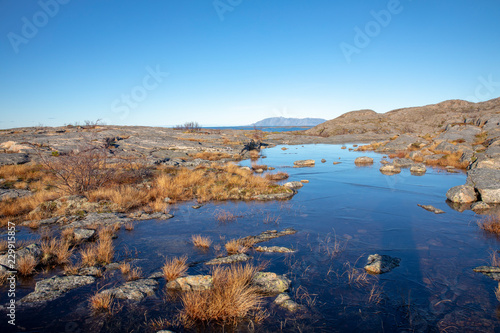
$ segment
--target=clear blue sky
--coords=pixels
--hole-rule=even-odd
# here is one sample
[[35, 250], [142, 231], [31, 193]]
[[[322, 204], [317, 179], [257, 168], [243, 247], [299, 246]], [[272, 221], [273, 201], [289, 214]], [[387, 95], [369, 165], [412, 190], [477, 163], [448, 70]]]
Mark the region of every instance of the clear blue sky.
[[[0, 128], [7, 128], [40, 124], [53, 126], [102, 118], [109, 124], [164, 126], [196, 121], [203, 125], [243, 125], [272, 116], [333, 118], [347, 111], [368, 108], [383, 112], [402, 107], [430, 104], [449, 99], [484, 100], [500, 96], [500, 2], [496, 0], [473, 1], [457, 0], [345, 1], [307, 0], [155, 0], [145, 1], [115, 0], [0, 0]], [[377, 22], [373, 13], [382, 13]]]

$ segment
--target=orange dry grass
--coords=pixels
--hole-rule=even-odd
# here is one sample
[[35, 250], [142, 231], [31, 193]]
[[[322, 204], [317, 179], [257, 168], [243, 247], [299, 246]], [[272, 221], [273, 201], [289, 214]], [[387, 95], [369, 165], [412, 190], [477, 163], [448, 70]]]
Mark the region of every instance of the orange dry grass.
[[[0, 216], [2, 215], [6, 217], [18, 217], [22, 215], [27, 214], [44, 202], [54, 200], [60, 197], [60, 193], [53, 191], [43, 191], [41, 192], [37, 192], [33, 195], [11, 200], [7, 200], [0, 202]], [[43, 218], [39, 215], [34, 215], [29, 218], [35, 220]]]
[[24, 276], [28, 276], [34, 273], [34, 269], [35, 269], [37, 263], [36, 260], [33, 255], [29, 254], [27, 255], [22, 257], [18, 259], [18, 264], [17, 269], [19, 273], [20, 274]]
[[23, 180], [27, 181], [42, 180], [42, 179], [47, 181], [55, 179], [52, 175], [40, 165], [31, 164], [30, 162], [26, 164], [16, 165], [6, 165], [0, 167], [0, 178], [3, 178], [7, 181], [14, 181]]
[[133, 269], [132, 269], [128, 275], [127, 280], [130, 281], [134, 281], [140, 279], [142, 276], [142, 269], [137, 267]]
[[176, 279], [179, 277], [184, 276], [187, 271], [188, 267], [186, 263], [187, 262], [187, 258], [188, 257], [184, 256], [180, 258], [175, 257], [170, 259], [168, 257], [162, 269], [164, 276], [167, 281], [171, 281]]
[[248, 319], [255, 316], [261, 311], [262, 301], [262, 297], [256, 288], [251, 285], [251, 281], [257, 270], [253, 265], [235, 265], [233, 266], [224, 268], [219, 266], [214, 268], [212, 272], [213, 282], [213, 287], [211, 290], [202, 292], [188, 292], [181, 297], [183, 308], [181, 315], [182, 320], [188, 325], [201, 322], [217, 322], [235, 324], [240, 320]]
[[216, 152], [200, 152], [200, 153], [189, 155], [195, 158], [197, 158], [205, 160], [213, 161], [217, 161], [223, 159], [229, 159], [234, 157], [235, 156], [226, 153]]
[[427, 159], [426, 164], [431, 165], [437, 165], [446, 167], [447, 166], [452, 166], [458, 169], [463, 169], [467, 168], [468, 164], [468, 162], [460, 162], [460, 161], [462, 154], [461, 152], [457, 152], [455, 153], [447, 154], [436, 161], [432, 160], [428, 160]]
[[266, 179], [276, 181], [287, 179], [289, 176], [289, 174], [285, 172], [278, 172], [274, 174], [267, 174], [265, 175]]
[[195, 247], [209, 248], [212, 243], [212, 240], [208, 237], [204, 237], [200, 235], [193, 235], [191, 239]]
[[392, 153], [387, 156], [392, 159], [397, 158], [402, 158], [406, 157], [407, 153], [403, 151], [395, 153]]
[[81, 260], [82, 266], [85, 266], [89, 267], [93, 266], [97, 264], [97, 247], [94, 245], [90, 245], [80, 250]]
[[49, 242], [50, 241], [46, 240], [41, 243], [42, 257], [42, 262], [47, 263], [53, 259], [53, 257], [58, 264], [63, 264], [68, 262], [74, 250], [72, 247], [70, 250], [70, 243], [65, 239], [53, 239]]
[[130, 264], [128, 263], [123, 263], [121, 264], [120, 264], [119, 268], [122, 274], [128, 274], [130, 272], [131, 268]]
[[235, 239], [231, 240], [225, 244], [226, 251], [230, 254], [243, 253], [247, 252], [255, 243], [255, 241], [251, 238], [247, 238], [245, 239]]
[[88, 193], [87, 198], [92, 202], [105, 201], [109, 201], [117, 205], [124, 210], [129, 210], [133, 208], [139, 207], [147, 203], [148, 195], [147, 191], [138, 189], [131, 186], [124, 185], [112, 188], [101, 188]]
[[92, 311], [95, 312], [110, 312], [112, 307], [112, 305], [113, 297], [111, 293], [96, 293], [95, 295], [90, 298], [89, 305]]
[[483, 221], [479, 222], [478, 221], [478, 226], [482, 229], [490, 233], [500, 235], [500, 215], [496, 214], [498, 215], [490, 215], [483, 219]]

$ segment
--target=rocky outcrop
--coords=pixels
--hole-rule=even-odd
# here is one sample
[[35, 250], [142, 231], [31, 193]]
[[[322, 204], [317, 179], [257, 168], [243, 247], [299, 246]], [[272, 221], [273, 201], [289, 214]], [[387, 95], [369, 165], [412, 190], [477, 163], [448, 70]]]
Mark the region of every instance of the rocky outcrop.
[[56, 276], [51, 278], [43, 280], [37, 282], [35, 287], [35, 291], [22, 298], [21, 302], [27, 303], [38, 302], [50, 301], [55, 299], [61, 296], [65, 293], [73, 289], [86, 285], [93, 283], [95, 280], [95, 278], [90, 276], [66, 276], [62, 277]]
[[458, 203], [469, 203], [474, 202], [477, 200], [477, 196], [473, 186], [466, 185], [461, 185], [453, 187], [447, 191], [446, 196], [451, 202]]
[[213, 285], [213, 281], [211, 275], [192, 275], [194, 276], [189, 276], [178, 278], [174, 280], [167, 283], [167, 289], [175, 290], [188, 291], [199, 291], [211, 289]]
[[268, 272], [259, 272], [254, 275], [251, 284], [258, 288], [259, 292], [266, 294], [278, 294], [283, 292], [289, 289], [291, 281], [283, 275], [277, 275], [276, 273]]
[[294, 190], [290, 189], [289, 188], [288, 192], [276, 193], [266, 194], [262, 194], [256, 195], [252, 197], [252, 200], [262, 201], [281, 200], [286, 200], [290, 199], [294, 196], [296, 192]]
[[292, 189], [296, 189], [301, 188], [303, 187], [303, 183], [299, 181], [291, 181], [293, 182], [288, 182], [284, 184], [284, 186]]
[[263, 246], [259, 246], [254, 249], [259, 252], [276, 253], [293, 253], [297, 251], [295, 250], [284, 247], [274, 246], [269, 247]]
[[22, 197], [29, 196], [33, 194], [31, 191], [22, 189], [4, 189], [0, 188], [0, 202], [4, 200], [21, 198]]
[[[32, 244], [24, 248], [20, 249], [15, 252], [15, 257], [16, 259], [12, 269], [16, 269], [17, 270], [19, 263], [20, 260], [25, 257], [29, 255], [33, 256], [37, 264], [40, 262], [42, 256], [42, 252], [41, 247], [37, 244]], [[9, 263], [9, 256], [10, 255], [6, 254], [0, 256], [0, 265], [7, 266], [5, 267], [10, 267], [12, 263]]]
[[260, 234], [256, 236], [248, 236], [241, 239], [243, 241], [249, 241], [254, 243], [258, 243], [268, 241], [268, 240], [288, 235], [296, 234], [294, 233], [298, 232], [294, 229], [292, 228], [288, 228], [279, 232], [275, 230], [271, 230], [265, 231]]
[[478, 191], [482, 201], [489, 204], [494, 203], [500, 203], [500, 170], [494, 169], [477, 168], [469, 170], [466, 183], [472, 187], [472, 186]]
[[294, 162], [294, 166], [299, 167], [311, 167], [315, 165], [315, 160], [309, 159], [307, 160], [299, 160]]
[[82, 242], [90, 240], [94, 235], [95, 234], [95, 230], [91, 229], [86, 229], [80, 228], [74, 230], [74, 238], [76, 242]]
[[120, 299], [124, 299], [136, 301], [140, 301], [149, 296], [152, 296], [158, 288], [158, 281], [151, 279], [141, 279], [139, 280], [127, 282], [121, 286], [114, 288], [105, 290], [100, 293], [105, 294], [110, 294], [114, 297]]
[[367, 272], [374, 274], [381, 274], [389, 272], [396, 267], [399, 266], [401, 259], [384, 255], [375, 254], [369, 256], [366, 266], [364, 267]]

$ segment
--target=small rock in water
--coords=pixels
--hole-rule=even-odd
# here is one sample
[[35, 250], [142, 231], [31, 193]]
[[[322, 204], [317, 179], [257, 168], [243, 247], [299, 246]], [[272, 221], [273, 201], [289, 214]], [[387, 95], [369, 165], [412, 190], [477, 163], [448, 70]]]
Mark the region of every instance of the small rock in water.
[[347, 147], [345, 146], [341, 146], [341, 149], [347, 149]]
[[192, 208], [194, 209], [198, 209], [202, 207], [202, 205], [193, 205]]
[[487, 210], [491, 208], [491, 206], [484, 202], [480, 201], [473, 204], [472, 203], [471, 210], [475, 212], [479, 212]]
[[400, 258], [391, 257], [387, 255], [374, 254], [374, 255], [369, 255], [367, 265], [363, 268], [370, 273], [377, 274], [381, 274], [386, 273], [398, 266], [401, 260]]
[[289, 149], [286, 147], [282, 147], [281, 150], [285, 150], [284, 151]]
[[436, 208], [431, 205], [425, 205], [417, 204], [418, 206], [423, 208], [428, 211], [432, 212], [436, 214], [441, 214], [446, 213], [443, 210], [439, 209]]
[[268, 272], [259, 272], [254, 275], [252, 281], [252, 285], [258, 288], [261, 293], [268, 294], [276, 294], [281, 293], [289, 289], [291, 281], [284, 276], [277, 275], [276, 273]]
[[309, 180], [302, 180], [299, 182], [304, 183], [309, 183]]
[[127, 282], [121, 286], [114, 288], [105, 290], [100, 293], [103, 294], [112, 294], [115, 298], [132, 300], [135, 301], [140, 301], [146, 297], [154, 295], [155, 290], [158, 288], [158, 281], [151, 279], [141, 279], [139, 280]]
[[499, 281], [500, 281], [500, 267], [492, 266], [480, 266], [473, 269], [474, 273], [475, 272], [481, 273], [489, 277], [494, 280]]
[[382, 174], [387, 175], [393, 175], [397, 174], [401, 172], [401, 169], [398, 167], [392, 164], [387, 164], [385, 165], [384, 165], [379, 169]]
[[254, 249], [259, 252], [278, 253], [292, 253], [297, 251], [295, 250], [284, 247], [274, 246], [269, 247], [263, 246], [259, 246]]
[[66, 276], [62, 277], [54, 276], [54, 277], [36, 282], [35, 291], [22, 298], [20, 302], [26, 302], [26, 303], [50, 301], [55, 299], [61, 296], [65, 293], [71, 290], [94, 282], [96, 278], [89, 276]]
[[274, 303], [290, 312], [295, 312], [301, 309], [303, 307], [300, 305], [292, 300], [288, 293], [282, 293], [278, 295], [274, 301]]
[[86, 229], [80, 228], [74, 230], [74, 238], [76, 242], [80, 242], [87, 241], [93, 237], [95, 233], [95, 230], [91, 229]]
[[411, 166], [410, 171], [413, 174], [422, 174], [426, 173], [426, 169], [427, 170], [424, 164], [416, 164]]
[[343, 162], [333, 162], [333, 165], [341, 164]]
[[308, 159], [310, 160], [299, 160], [294, 162], [294, 165], [298, 167], [310, 167], [315, 165], [315, 160]]
[[325, 163], [326, 161], [326, 159], [321, 159], [321, 163]]
[[213, 286], [213, 281], [211, 275], [192, 275], [194, 276], [181, 277], [167, 283], [167, 288], [169, 289], [187, 291], [198, 291], [211, 289]]
[[251, 257], [245, 254], [236, 254], [225, 257], [224, 257], [213, 259], [205, 263], [205, 265], [210, 265], [229, 264], [239, 262], [249, 261], [247, 260], [251, 259]]
[[291, 181], [293, 182], [288, 182], [284, 184], [284, 186], [290, 188], [295, 189], [303, 187], [303, 184], [301, 182], [297, 181]]
[[361, 156], [361, 157], [356, 158], [354, 162], [357, 165], [364, 165], [373, 164], [373, 158], [365, 156]]

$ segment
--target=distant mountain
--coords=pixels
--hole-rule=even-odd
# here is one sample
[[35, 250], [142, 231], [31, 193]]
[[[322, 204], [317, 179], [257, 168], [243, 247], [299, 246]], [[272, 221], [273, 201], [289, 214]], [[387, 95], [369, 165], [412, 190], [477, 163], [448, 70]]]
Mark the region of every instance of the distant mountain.
[[279, 127], [292, 126], [315, 126], [320, 124], [326, 121], [326, 119], [316, 118], [296, 118], [274, 117], [270, 117], [272, 118], [267, 118], [252, 124], [252, 126], [275, 126]]

